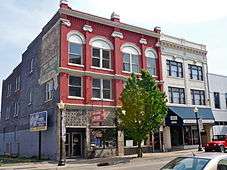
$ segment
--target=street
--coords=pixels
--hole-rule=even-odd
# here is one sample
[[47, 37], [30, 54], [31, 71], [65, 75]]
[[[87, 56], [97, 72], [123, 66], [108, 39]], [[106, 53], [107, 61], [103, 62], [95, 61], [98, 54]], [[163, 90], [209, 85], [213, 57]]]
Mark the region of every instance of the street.
[[[101, 158], [89, 160], [67, 160], [66, 166], [58, 167], [56, 162], [42, 162], [26, 163], [22, 163], [15, 165], [8, 165], [4, 167], [0, 167], [0, 169], [9, 170], [30, 170], [28, 169], [37, 170], [57, 169], [68, 170], [75, 170], [73, 169], [80, 170], [113, 170], [117, 169], [126, 170], [128, 169], [133, 170], [141, 169], [139, 170], [158, 170], [164, 165], [168, 162], [176, 157], [181, 156], [190, 155], [193, 153], [198, 153], [197, 150], [193, 149], [195, 150], [187, 150], [170, 152], [160, 153], [150, 153], [144, 154], [144, 158], [137, 158], [135, 157], [136, 155], [120, 157], [108, 158]], [[100, 163], [104, 163], [107, 162], [111, 164], [108, 166], [102, 166], [98, 167], [97, 164]]]

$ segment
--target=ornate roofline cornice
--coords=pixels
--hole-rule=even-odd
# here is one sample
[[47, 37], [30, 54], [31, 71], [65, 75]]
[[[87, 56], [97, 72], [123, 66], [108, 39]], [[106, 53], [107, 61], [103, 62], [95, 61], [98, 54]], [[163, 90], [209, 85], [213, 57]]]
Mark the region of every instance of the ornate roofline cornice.
[[173, 48], [174, 49], [184, 51], [198, 55], [201, 55], [206, 57], [207, 51], [205, 50], [198, 49], [191, 47], [190, 47], [183, 45], [167, 41], [161, 40], [160, 43], [161, 43], [161, 47]]
[[61, 9], [63, 8], [59, 9], [59, 13], [71, 16], [78, 18], [87, 20], [102, 24], [118, 28], [125, 30], [131, 31], [137, 33], [146, 35], [157, 38], [160, 38], [161, 35], [160, 34], [150, 30], [135, 26], [127, 24], [126, 24], [119, 22], [115, 22], [105, 18], [100, 17], [85, 13], [74, 10], [68, 9]]

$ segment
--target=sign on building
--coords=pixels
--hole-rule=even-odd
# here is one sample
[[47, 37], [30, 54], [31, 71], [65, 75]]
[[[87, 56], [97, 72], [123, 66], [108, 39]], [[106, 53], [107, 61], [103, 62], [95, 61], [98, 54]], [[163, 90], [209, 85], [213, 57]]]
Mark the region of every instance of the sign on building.
[[203, 131], [204, 128], [203, 127], [202, 119], [199, 119], [198, 122], [200, 131]]
[[43, 131], [47, 130], [47, 111], [41, 111], [43, 112], [39, 112], [31, 114], [30, 115], [30, 131]]

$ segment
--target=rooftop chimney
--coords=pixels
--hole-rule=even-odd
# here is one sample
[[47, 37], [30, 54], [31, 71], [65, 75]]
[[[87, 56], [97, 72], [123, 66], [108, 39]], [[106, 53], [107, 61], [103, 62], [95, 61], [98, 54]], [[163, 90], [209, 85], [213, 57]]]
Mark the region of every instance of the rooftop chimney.
[[60, 0], [60, 8], [70, 8], [69, 5], [69, 4], [68, 0]]
[[161, 28], [158, 26], [157, 25], [154, 29], [154, 33], [155, 32], [159, 34], [161, 33]]
[[119, 15], [114, 12], [111, 14], [111, 20], [113, 21], [120, 22], [120, 15]]

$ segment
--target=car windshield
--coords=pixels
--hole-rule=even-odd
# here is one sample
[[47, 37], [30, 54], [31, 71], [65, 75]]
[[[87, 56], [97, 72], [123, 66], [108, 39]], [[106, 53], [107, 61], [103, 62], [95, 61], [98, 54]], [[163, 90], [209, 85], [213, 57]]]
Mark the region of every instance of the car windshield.
[[175, 159], [170, 162], [162, 168], [160, 169], [163, 170], [203, 170], [204, 168], [210, 160], [210, 159], [201, 158], [193, 157], [179, 157]]
[[213, 137], [213, 141], [224, 140], [225, 140], [225, 135], [214, 135]]

